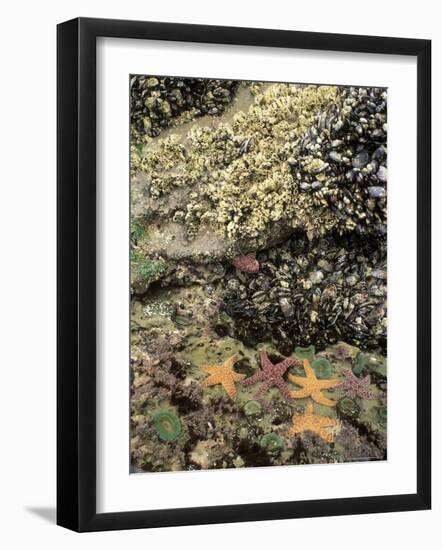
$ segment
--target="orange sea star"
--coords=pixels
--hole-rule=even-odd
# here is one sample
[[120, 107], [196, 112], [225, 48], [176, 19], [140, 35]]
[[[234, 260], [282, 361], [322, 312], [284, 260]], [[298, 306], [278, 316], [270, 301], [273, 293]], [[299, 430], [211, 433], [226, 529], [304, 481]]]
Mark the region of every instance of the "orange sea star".
[[339, 423], [336, 419], [329, 417], [317, 415], [313, 414], [313, 403], [309, 402], [303, 414], [295, 414], [293, 417], [293, 425], [290, 429], [289, 433], [293, 435], [297, 435], [307, 431], [313, 432], [317, 434], [322, 438], [329, 443], [334, 442], [334, 435], [326, 428], [333, 428], [339, 425]]
[[222, 384], [228, 395], [233, 399], [236, 397], [236, 390], [235, 383], [244, 379], [246, 375], [237, 373], [232, 369], [236, 359], [236, 355], [233, 355], [226, 360], [222, 365], [212, 365], [202, 366], [201, 370], [211, 375], [202, 382], [202, 387], [206, 387], [218, 384]]
[[304, 368], [306, 375], [305, 377], [296, 376], [291, 374], [288, 375], [289, 380], [302, 388], [302, 389], [290, 392], [290, 396], [293, 398], [301, 398], [310, 397], [315, 401], [320, 404], [326, 405], [331, 407], [336, 405], [336, 402], [325, 397], [321, 392], [326, 389], [332, 388], [336, 386], [341, 382], [337, 379], [320, 380], [316, 377], [315, 373], [308, 360], [304, 358]]

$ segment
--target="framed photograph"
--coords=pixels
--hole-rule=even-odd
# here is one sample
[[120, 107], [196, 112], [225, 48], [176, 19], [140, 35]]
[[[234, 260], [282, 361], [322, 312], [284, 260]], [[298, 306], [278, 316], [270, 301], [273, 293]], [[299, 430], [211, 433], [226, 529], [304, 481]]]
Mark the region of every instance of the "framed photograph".
[[429, 509], [431, 504], [430, 387], [430, 87], [431, 43], [427, 40], [81, 18], [58, 25], [58, 524], [78, 532]]

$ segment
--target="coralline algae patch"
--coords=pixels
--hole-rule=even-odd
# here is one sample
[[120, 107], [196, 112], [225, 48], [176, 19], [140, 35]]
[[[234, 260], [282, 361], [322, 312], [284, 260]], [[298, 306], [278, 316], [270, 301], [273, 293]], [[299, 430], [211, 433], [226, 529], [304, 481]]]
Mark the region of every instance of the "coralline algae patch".
[[387, 457], [386, 286], [386, 93], [383, 89], [260, 83], [138, 76], [131, 79], [131, 397], [131, 464], [134, 471], [151, 472], [382, 460]]

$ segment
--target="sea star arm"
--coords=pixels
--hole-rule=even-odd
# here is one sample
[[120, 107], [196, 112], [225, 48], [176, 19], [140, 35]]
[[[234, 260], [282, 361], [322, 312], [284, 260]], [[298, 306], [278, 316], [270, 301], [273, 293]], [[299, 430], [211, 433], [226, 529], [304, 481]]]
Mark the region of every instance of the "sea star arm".
[[232, 369], [236, 361], [236, 354], [234, 354], [234, 355], [228, 358], [225, 362], [223, 366], [230, 370]]
[[297, 398], [301, 398], [308, 397], [310, 394], [310, 392], [304, 388], [296, 391], [291, 391], [290, 394], [291, 397], [296, 399]]
[[330, 443], [334, 442], [334, 435], [326, 430], [327, 429], [320, 428], [317, 433], [322, 438], [327, 442]]
[[343, 392], [349, 397], [352, 399], [354, 399], [357, 397], [357, 393], [353, 387], [345, 386], [345, 384], [342, 388]]
[[371, 399], [376, 399], [379, 397], [376, 393], [372, 391], [368, 388], [364, 388], [364, 390], [360, 392], [360, 397], [362, 397], [364, 399], [373, 400]]
[[273, 365], [270, 360], [266, 352], [265, 351], [261, 351], [260, 354], [260, 362], [263, 369], [267, 369], [272, 367]]
[[293, 358], [289, 357], [284, 360], [276, 365], [276, 367], [280, 375], [282, 376], [290, 366], [297, 364], [299, 361]]
[[342, 369], [341, 374], [347, 379], [354, 377], [352, 370], [347, 368], [343, 368], [345, 369]]
[[263, 380], [263, 375], [262, 371], [259, 371], [243, 381], [242, 383], [247, 386]]
[[272, 382], [269, 380], [264, 380], [256, 393], [254, 397], [257, 399], [261, 398], [265, 392], [267, 392], [271, 387], [272, 386]]
[[232, 377], [234, 381], [238, 382], [243, 380], [246, 376], [245, 374], [244, 374], [233, 372]]
[[329, 399], [322, 394], [320, 390], [319, 390], [312, 392], [311, 396], [317, 403], [332, 407], [336, 406], [336, 402], [330, 399]]
[[338, 379], [330, 379], [326, 380], [318, 380], [318, 384], [317, 382], [319, 388], [324, 389], [333, 388], [341, 384], [341, 381]]
[[216, 373], [219, 367], [207, 365], [206, 366], [202, 366], [201, 369], [204, 372], [211, 375]]
[[286, 384], [285, 383], [282, 379], [278, 381], [277, 380], [276, 385], [284, 398], [288, 400], [291, 400], [291, 397], [290, 392]]
[[219, 383], [219, 382], [214, 375], [211, 375], [201, 382], [201, 386], [204, 387], [206, 387]]
[[288, 377], [289, 380], [295, 384], [299, 386], [303, 386], [307, 378], [289, 374]]
[[224, 379], [222, 383], [225, 390], [229, 396], [233, 399], [236, 395], [236, 388], [234, 383], [232, 379]]
[[314, 370], [310, 365], [309, 361], [306, 359], [304, 359], [304, 368], [306, 375], [307, 378], [311, 378], [316, 379], [316, 376]]

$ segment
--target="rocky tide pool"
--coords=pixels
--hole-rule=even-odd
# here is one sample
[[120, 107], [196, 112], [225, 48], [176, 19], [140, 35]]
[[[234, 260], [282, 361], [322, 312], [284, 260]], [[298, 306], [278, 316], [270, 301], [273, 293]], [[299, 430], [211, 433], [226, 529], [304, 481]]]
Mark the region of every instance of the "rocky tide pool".
[[135, 75], [131, 79], [131, 435], [130, 450], [131, 472], [154, 472], [386, 460], [387, 454], [387, 255], [387, 95], [384, 89], [277, 83], [244, 82]]

